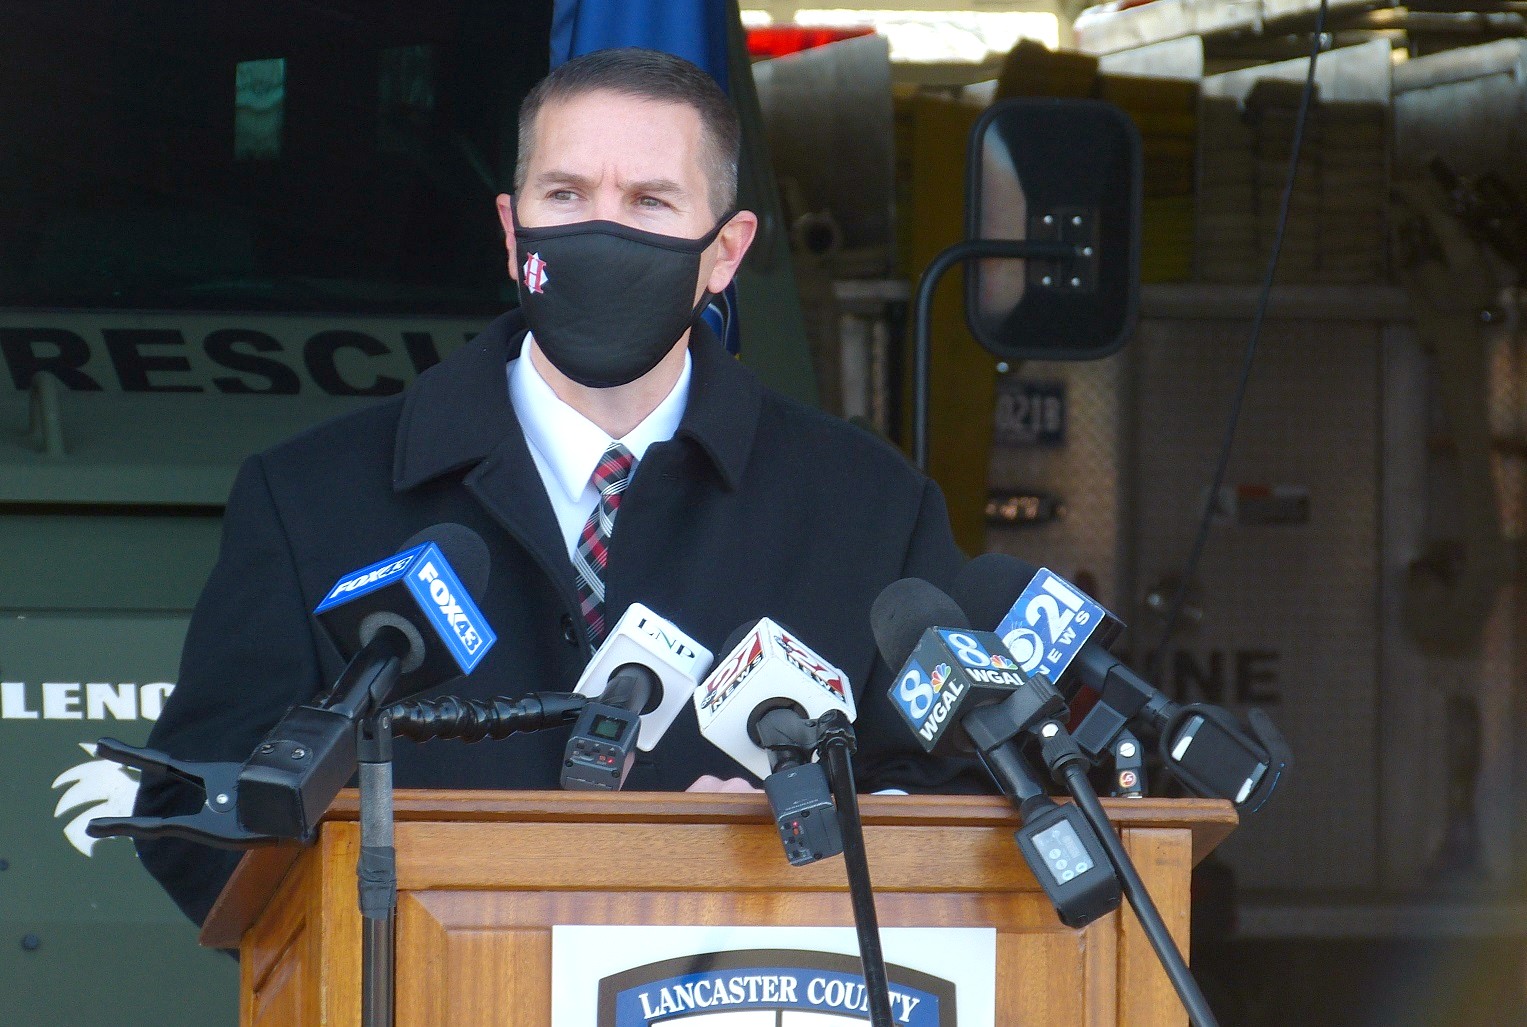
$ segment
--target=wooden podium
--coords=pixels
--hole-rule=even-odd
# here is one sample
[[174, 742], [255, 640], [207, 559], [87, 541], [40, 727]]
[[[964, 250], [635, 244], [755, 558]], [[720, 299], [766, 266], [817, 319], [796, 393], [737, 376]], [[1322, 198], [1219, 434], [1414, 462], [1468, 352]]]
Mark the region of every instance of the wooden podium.
[[[797, 868], [788, 865], [762, 794], [397, 791], [395, 802], [399, 890], [397, 928], [397, 1022], [400, 1026], [497, 1024], [545, 1027], [550, 1021], [551, 927], [558, 924], [853, 925], [842, 858]], [[1128, 905], [1078, 932], [1062, 926], [1012, 841], [1017, 815], [1004, 799], [979, 796], [864, 796], [860, 800], [880, 926], [993, 927], [997, 932], [997, 1023], [1040, 1026], [1185, 1024], [1187, 1017]], [[357, 793], [346, 791], [329, 814], [314, 846], [255, 850], [245, 857], [204, 926], [202, 944], [240, 950], [242, 1025], [355, 1025], [360, 1020], [361, 936], [355, 873], [359, 844]], [[1181, 950], [1188, 952], [1190, 868], [1228, 835], [1238, 818], [1223, 800], [1104, 800], [1110, 816]]]

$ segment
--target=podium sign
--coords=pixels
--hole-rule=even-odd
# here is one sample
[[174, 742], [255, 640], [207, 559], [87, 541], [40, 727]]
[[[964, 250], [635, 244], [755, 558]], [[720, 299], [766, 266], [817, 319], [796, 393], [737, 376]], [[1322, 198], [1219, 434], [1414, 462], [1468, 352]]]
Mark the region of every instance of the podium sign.
[[[855, 931], [847, 928], [801, 927], [718, 927], [582, 925], [553, 927], [552, 1027], [647, 1027], [671, 1017], [703, 1012], [715, 1027], [754, 1025], [762, 1012], [781, 1027], [819, 1025], [823, 1017], [867, 1019], [869, 1009]], [[906, 1027], [994, 1027], [995, 928], [890, 928], [881, 932], [893, 1020]]]

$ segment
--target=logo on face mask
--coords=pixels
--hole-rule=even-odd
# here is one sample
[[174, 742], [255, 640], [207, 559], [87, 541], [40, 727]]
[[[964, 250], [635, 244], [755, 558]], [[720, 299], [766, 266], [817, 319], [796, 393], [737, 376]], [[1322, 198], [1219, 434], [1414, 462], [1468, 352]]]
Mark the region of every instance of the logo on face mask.
[[546, 263], [538, 253], [531, 253], [525, 261], [522, 273], [525, 285], [529, 292], [533, 294], [543, 294], [548, 279], [546, 272]]

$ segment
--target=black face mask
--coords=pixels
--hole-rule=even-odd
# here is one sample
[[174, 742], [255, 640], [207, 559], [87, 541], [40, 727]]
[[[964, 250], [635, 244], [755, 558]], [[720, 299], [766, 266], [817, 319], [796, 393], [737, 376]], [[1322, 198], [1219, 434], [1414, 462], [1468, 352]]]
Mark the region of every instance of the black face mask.
[[518, 287], [521, 307], [539, 348], [560, 373], [586, 387], [607, 388], [629, 384], [652, 370], [681, 338], [711, 297], [703, 294], [698, 305], [693, 300], [702, 254], [733, 215], [727, 213], [703, 238], [688, 240], [638, 230], [607, 221], [590, 221], [545, 228], [526, 228], [514, 221], [517, 255], [521, 263]]

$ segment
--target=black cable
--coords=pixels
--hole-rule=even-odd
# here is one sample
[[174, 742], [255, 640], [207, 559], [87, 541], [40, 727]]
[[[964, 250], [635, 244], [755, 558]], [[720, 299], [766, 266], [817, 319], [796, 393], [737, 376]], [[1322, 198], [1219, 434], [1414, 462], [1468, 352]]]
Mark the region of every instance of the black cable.
[[893, 1027], [888, 988], [889, 984], [879, 937], [878, 917], [875, 909], [849, 748], [846, 739], [829, 737], [822, 750], [827, 763], [830, 782], [841, 825], [844, 858], [869, 1007], [870, 1021], [874, 1027]]
[[1270, 257], [1258, 297], [1240, 377], [1233, 398], [1227, 427], [1196, 535], [1167, 615], [1160, 639], [1146, 660], [1146, 676], [1158, 681], [1161, 674], [1160, 662], [1175, 632], [1194, 575], [1205, 545], [1231, 454], [1243, 402], [1248, 388], [1255, 356], [1266, 317], [1289, 216], [1307, 119], [1312, 102], [1317, 57], [1323, 46], [1328, 0], [1321, 0], [1318, 8], [1307, 72], [1293, 133], [1290, 160]]
[[1091, 785], [1083, 761], [1071, 761], [1060, 766], [1067, 790], [1099, 836], [1117, 872], [1127, 899], [1195, 1027], [1218, 1027], [1218, 1023], [1130, 858], [1116, 834]]

